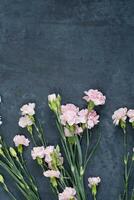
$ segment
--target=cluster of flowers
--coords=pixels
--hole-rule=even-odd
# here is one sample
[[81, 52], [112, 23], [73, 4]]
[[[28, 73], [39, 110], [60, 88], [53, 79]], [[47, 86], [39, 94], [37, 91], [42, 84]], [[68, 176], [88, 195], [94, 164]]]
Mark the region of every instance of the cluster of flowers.
[[[60, 117], [61, 123], [64, 127], [65, 136], [68, 137], [74, 136], [76, 134], [80, 134], [83, 132], [85, 128], [91, 129], [96, 125], [99, 123], [99, 116], [95, 110], [94, 109], [95, 106], [106, 104], [105, 103], [106, 98], [100, 91], [91, 89], [87, 91], [85, 91], [85, 96], [82, 98], [88, 102], [88, 108], [80, 110], [79, 107], [75, 106], [74, 104], [70, 104], [62, 105], [61, 108]], [[48, 99], [50, 107], [53, 111], [55, 108], [55, 104], [59, 98], [54, 94], [48, 96]]]
[[20, 110], [21, 110], [21, 115], [22, 115], [19, 120], [19, 126], [23, 128], [27, 127], [28, 128], [32, 126], [34, 122], [34, 118], [33, 117], [35, 114], [35, 103], [28, 103], [30, 104], [26, 104], [22, 106]]
[[129, 109], [125, 107], [124, 108], [120, 108], [114, 112], [113, 117], [112, 115], [113, 122], [116, 126], [119, 125], [123, 128], [125, 128], [125, 126], [127, 118], [129, 118], [129, 122], [131, 123], [132, 127], [134, 127], [134, 109]]
[[[85, 91], [85, 96], [82, 98], [87, 101], [88, 105], [86, 109], [81, 109], [75, 105], [71, 103], [69, 103], [65, 105], [61, 105], [61, 99], [59, 95], [56, 96], [56, 94], [52, 94], [48, 96], [48, 100], [50, 109], [58, 115], [58, 120], [59, 118], [60, 122], [64, 129], [64, 136], [68, 138], [71, 138], [75, 136], [81, 136], [85, 129], [91, 129], [96, 125], [99, 123], [99, 116], [95, 110], [94, 111], [95, 106], [102, 105], [106, 104], [105, 103], [106, 98], [100, 91], [91, 89], [87, 91]], [[73, 196], [76, 194], [76, 190], [72, 187], [71, 189], [67, 187], [63, 192], [59, 194], [59, 199], [62, 200], [66, 200], [75, 199], [77, 198]], [[92, 190], [92, 195], [96, 198], [97, 189], [96, 189], [101, 180], [99, 177], [92, 177], [88, 179], [89, 183], [89, 186]], [[73, 195], [71, 197], [71, 194], [75, 194]], [[69, 196], [68, 198], [68, 194], [70, 194]]]
[[31, 153], [33, 160], [38, 160], [36, 161], [40, 164], [43, 164], [45, 161], [45, 165], [46, 163], [47, 165], [48, 170], [43, 173], [45, 177], [49, 177], [51, 179], [51, 183], [52, 183], [54, 187], [57, 186], [56, 179], [60, 178], [60, 169], [62, 168], [63, 162], [63, 157], [61, 155], [59, 146], [57, 144], [56, 148], [53, 146], [47, 146], [46, 148], [42, 146], [40, 147], [34, 147], [32, 151], [31, 152]]
[[[124, 108], [118, 108], [120, 109], [116, 110], [112, 116], [113, 122], [115, 125], [116, 126], [120, 126], [123, 131], [124, 143], [124, 157], [123, 155], [124, 161], [124, 190], [123, 195], [120, 195], [120, 199], [123, 199], [128, 200], [130, 195], [128, 191], [130, 182], [130, 174], [131, 174], [133, 169], [134, 155], [134, 147], [133, 149], [132, 156], [129, 151], [128, 153], [128, 149], [127, 130], [127, 119], [129, 119], [129, 121], [132, 127], [134, 128], [134, 109], [129, 109], [126, 107], [122, 107]], [[132, 192], [131, 197], [132, 200], [134, 197], [134, 192]]]
[[[77, 183], [80, 181], [82, 181], [85, 168], [88, 159], [88, 149], [87, 150], [86, 155], [79, 155], [82, 156], [87, 156], [85, 159], [86, 162], [82, 161], [81, 166], [78, 166], [78, 176], [80, 176], [75, 184], [72, 184], [72, 182], [64, 181], [64, 179], [69, 179], [69, 177], [65, 177], [66, 175], [64, 165], [64, 160], [61, 154], [59, 145], [55, 146], [57, 147], [52, 146], [48, 146], [42, 142], [42, 145], [37, 145], [36, 141], [35, 141], [33, 132], [35, 128], [39, 136], [42, 140], [40, 131], [36, 124], [35, 115], [35, 103], [29, 103], [24, 105], [20, 108], [21, 116], [18, 123], [21, 128], [26, 128], [30, 134], [35, 146], [32, 148], [31, 153], [32, 159], [37, 161], [38, 164], [42, 167], [44, 176], [50, 178], [51, 185], [57, 192], [59, 200], [85, 200], [87, 196], [81, 197], [78, 195], [79, 189]], [[106, 98], [100, 91], [91, 89], [85, 92], [85, 96], [83, 98], [87, 103], [87, 108], [81, 109], [75, 105], [71, 103], [65, 105], [61, 105], [61, 99], [60, 95], [52, 94], [48, 96], [48, 103], [51, 110], [56, 114], [59, 123], [63, 128], [64, 140], [70, 141], [68, 139], [76, 136], [78, 140], [83, 134], [85, 130], [91, 129], [99, 123], [99, 116], [95, 110], [95, 106], [104, 105]], [[16, 135], [13, 139], [15, 146], [21, 155], [24, 147], [28, 147], [31, 141], [23, 135]], [[89, 177], [88, 180], [89, 184], [88, 185], [92, 192], [94, 199], [96, 199], [97, 187], [101, 180], [99, 177]], [[13, 157], [18, 159], [15, 149], [11, 147], [10, 152]], [[82, 152], [81, 146], [77, 147], [78, 149], [78, 153]], [[76, 167], [71, 164], [70, 167], [72, 171]], [[71, 155], [71, 152], [68, 152], [69, 156], [75, 156], [75, 153]], [[58, 189], [59, 185], [62, 185], [62, 191]], [[76, 144], [79, 145], [79, 143], [76, 139]], [[68, 149], [68, 146], [64, 147]], [[74, 160], [78, 158], [74, 157]], [[79, 183], [81, 188], [81, 183]], [[83, 190], [82, 188], [79, 190]]]

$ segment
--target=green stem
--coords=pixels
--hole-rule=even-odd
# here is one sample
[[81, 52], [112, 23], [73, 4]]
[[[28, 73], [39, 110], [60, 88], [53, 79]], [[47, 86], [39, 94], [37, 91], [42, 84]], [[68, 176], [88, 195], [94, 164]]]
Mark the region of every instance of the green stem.
[[38, 146], [33, 135], [33, 134], [32, 132], [31, 137], [33, 142], [35, 146]]
[[87, 158], [86, 162], [84, 164], [84, 172], [85, 172], [87, 165], [89, 161], [97, 149], [100, 142], [101, 136], [101, 134], [100, 134], [98, 139], [95, 145], [89, 154], [89, 156]]
[[128, 174], [128, 160], [127, 145], [127, 134], [125, 128], [124, 130], [124, 169], [125, 181], [124, 179], [125, 183], [125, 200], [128, 200], [128, 177], [129, 179]]
[[94, 195], [94, 200], [97, 200], [96, 195]]
[[38, 136], [38, 138], [39, 138], [42, 145], [45, 146], [46, 146], [46, 145], [42, 132], [40, 132], [40, 131], [36, 124], [34, 122], [34, 126], [37, 132]]
[[17, 200], [14, 195], [10, 192], [6, 184], [4, 183], [3, 182], [3, 187], [4, 189], [9, 195], [13, 200]]

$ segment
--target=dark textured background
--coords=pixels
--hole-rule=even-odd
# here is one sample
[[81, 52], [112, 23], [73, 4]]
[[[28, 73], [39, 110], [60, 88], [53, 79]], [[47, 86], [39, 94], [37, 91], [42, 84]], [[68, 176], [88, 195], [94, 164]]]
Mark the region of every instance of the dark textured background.
[[[63, 101], [75, 103], [79, 105], [84, 105], [81, 99], [84, 90], [91, 88], [98, 88], [103, 91], [107, 98], [107, 102], [105, 106], [101, 108], [101, 121], [100, 126], [103, 137], [101, 141], [99, 150], [90, 165], [87, 172], [87, 176], [92, 175], [94, 176], [99, 175], [102, 179], [102, 183], [99, 189], [99, 195], [98, 200], [116, 200], [122, 187], [122, 167], [121, 163], [122, 147], [122, 136], [119, 130], [112, 125], [111, 116], [114, 110], [121, 106], [127, 105], [129, 107], [134, 107], [134, 4], [134, 0], [112, 0], [105, 0], [5, 0], [0, 0], [0, 93], [2, 96], [1, 112], [3, 119], [2, 134], [7, 142], [11, 145], [13, 136], [18, 133], [27, 133], [19, 128], [17, 124], [19, 117], [19, 107], [26, 102], [33, 101], [37, 103], [38, 115], [41, 120], [46, 122], [44, 124], [46, 130], [47, 138], [51, 144], [56, 144], [59, 140], [53, 117], [48, 108], [47, 103], [47, 95], [52, 92], [58, 92], [63, 95]], [[44, 200], [53, 200], [55, 199], [44, 177], [41, 178], [42, 172], [32, 160], [29, 153], [29, 162], [31, 169], [36, 175], [38, 180], [41, 193]], [[0, 188], [0, 200], [9, 200], [8, 196]], [[7, 185], [12, 186], [12, 191], [16, 193], [11, 180], [6, 176]], [[131, 146], [133, 145], [134, 137], [131, 129], [130, 136]], [[24, 199], [18, 193], [18, 200]], [[91, 199], [88, 188], [88, 199]]]

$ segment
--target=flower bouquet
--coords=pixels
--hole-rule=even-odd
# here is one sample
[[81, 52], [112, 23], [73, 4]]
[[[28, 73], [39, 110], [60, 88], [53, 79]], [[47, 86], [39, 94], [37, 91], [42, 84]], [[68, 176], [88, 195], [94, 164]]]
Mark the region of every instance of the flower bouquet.
[[[101, 136], [100, 133], [96, 135], [96, 140], [92, 137], [93, 129], [99, 122], [99, 116], [96, 111], [97, 106], [105, 104], [106, 97], [98, 90], [91, 89], [85, 92], [85, 96], [83, 98], [86, 102], [85, 108], [80, 109], [79, 107], [71, 103], [63, 105], [62, 106], [61, 95], [52, 94], [48, 96], [48, 104], [50, 109], [54, 114], [56, 123], [60, 138], [60, 145], [53, 146], [48, 144], [41, 124], [37, 118], [35, 110], [35, 103], [30, 103], [26, 104], [21, 107], [21, 116], [18, 123], [21, 128], [25, 128], [29, 138], [23, 135], [16, 135], [13, 139], [14, 147], [8, 147], [8, 146], [1, 137], [0, 140], [0, 165], [12, 178], [16, 184], [16, 186], [26, 200], [41, 200], [36, 180], [30, 172], [23, 154], [24, 154], [25, 148], [28, 148], [30, 142], [33, 146], [31, 152], [32, 158], [42, 170], [42, 174], [50, 180], [50, 185], [54, 194], [54, 199], [65, 200], [88, 200], [84, 185], [87, 183], [91, 191], [92, 199], [97, 200], [97, 190], [98, 186], [101, 181], [100, 177], [90, 177], [85, 182], [85, 172], [88, 166], [88, 164], [95, 152], [99, 144]], [[16, 200], [15, 194], [11, 192], [7, 185], [4, 177], [0, 174], [0, 182], [4, 189], [9, 195], [11, 199]]]

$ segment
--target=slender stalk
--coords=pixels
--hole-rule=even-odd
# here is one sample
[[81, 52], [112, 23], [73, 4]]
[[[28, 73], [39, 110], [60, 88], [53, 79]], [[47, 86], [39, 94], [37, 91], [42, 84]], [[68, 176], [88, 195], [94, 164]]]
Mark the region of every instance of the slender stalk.
[[39, 195], [38, 190], [33, 180], [33, 176], [32, 178], [31, 176], [24, 164], [22, 153], [21, 155], [21, 159], [23, 162], [21, 163], [19, 159], [17, 160], [19, 165], [20, 165], [21, 168], [23, 173], [24, 173], [27, 178], [31, 184], [30, 185], [34, 192], [37, 196], [39, 199]]
[[101, 138], [101, 134], [100, 134], [98, 139], [94, 147], [89, 154], [89, 156], [87, 158], [86, 162], [84, 164], [84, 172], [85, 172], [87, 165], [89, 162], [91, 158], [97, 149]]
[[124, 175], [125, 187], [124, 185], [125, 189], [125, 200], [128, 200], [128, 160], [127, 145], [127, 134], [125, 129], [123, 129], [124, 133]]
[[39, 138], [42, 145], [45, 146], [46, 146], [45, 140], [44, 139], [43, 134], [37, 126], [35, 122], [33, 125], [34, 125], [36, 132], [37, 130], [38, 138]]
[[13, 194], [11, 193], [13, 192], [10, 192], [6, 184], [4, 183], [3, 182], [3, 187], [6, 192], [8, 193], [12, 200], [17, 200]]
[[134, 190], [133, 188], [131, 196], [131, 200], [134, 200]]
[[35, 139], [33, 135], [33, 134], [32, 132], [31, 137], [33, 142], [36, 147], [37, 145], [36, 140]]
[[93, 196], [94, 200], [97, 200], [96, 195]]

